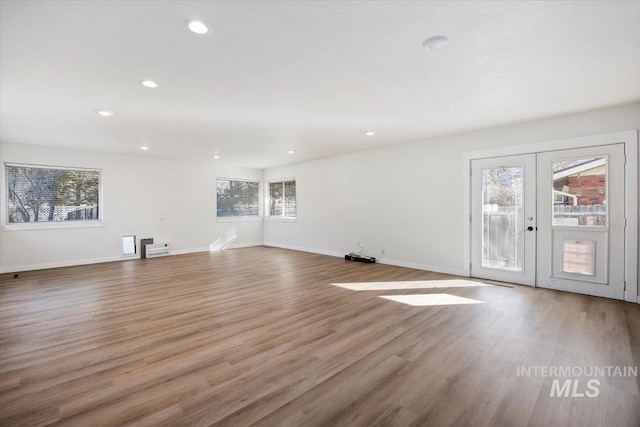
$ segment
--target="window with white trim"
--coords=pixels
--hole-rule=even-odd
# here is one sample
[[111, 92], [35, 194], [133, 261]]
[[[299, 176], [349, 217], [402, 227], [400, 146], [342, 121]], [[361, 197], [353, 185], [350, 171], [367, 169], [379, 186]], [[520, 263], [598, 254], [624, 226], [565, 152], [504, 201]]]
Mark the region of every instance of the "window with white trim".
[[97, 170], [36, 165], [10, 164], [6, 163], [5, 168], [5, 193], [7, 210], [5, 221], [6, 225], [43, 223], [67, 225], [72, 224], [96, 222], [101, 220], [100, 203], [102, 198], [101, 191], [101, 171]]
[[248, 218], [252, 217], [256, 218], [260, 217], [260, 181], [226, 179], [218, 178], [216, 187], [217, 191], [217, 218], [236, 218], [243, 217]]
[[295, 179], [286, 179], [288, 180], [270, 181], [268, 184], [268, 215], [271, 217], [278, 217], [295, 219], [297, 214], [296, 197], [296, 183]]

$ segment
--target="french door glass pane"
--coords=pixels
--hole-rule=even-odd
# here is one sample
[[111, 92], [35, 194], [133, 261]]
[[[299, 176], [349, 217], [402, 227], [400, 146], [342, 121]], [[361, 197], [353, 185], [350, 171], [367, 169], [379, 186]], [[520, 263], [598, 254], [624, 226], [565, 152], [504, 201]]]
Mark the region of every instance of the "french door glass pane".
[[522, 271], [524, 262], [524, 240], [523, 231], [524, 227], [523, 194], [523, 167], [498, 167], [500, 168], [484, 169], [482, 176], [483, 229], [482, 262], [483, 267], [503, 269], [513, 271]]
[[605, 227], [607, 223], [607, 197], [606, 190], [607, 156], [585, 158], [556, 160], [552, 162], [553, 176], [553, 226], [596, 226]]

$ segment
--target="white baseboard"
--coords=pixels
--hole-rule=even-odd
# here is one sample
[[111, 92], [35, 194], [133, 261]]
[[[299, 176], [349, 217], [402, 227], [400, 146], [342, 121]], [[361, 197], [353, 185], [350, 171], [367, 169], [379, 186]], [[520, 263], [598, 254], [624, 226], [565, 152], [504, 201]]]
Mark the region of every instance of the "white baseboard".
[[[380, 264], [384, 264], [427, 271], [449, 274], [453, 275], [466, 276], [464, 269], [457, 269], [453, 268], [430, 265], [416, 263], [412, 263], [394, 260], [383, 259], [381, 260], [377, 260]], [[271, 243], [265, 242], [264, 246], [274, 247], [312, 253], [337, 257], [344, 258], [345, 253], [341, 252], [323, 250], [276, 243]]]
[[[64, 261], [48, 263], [25, 265], [10, 267], [0, 268], [0, 274], [9, 273], [14, 273], [28, 271], [75, 266], [101, 263], [110, 262], [131, 260], [136, 259], [140, 259], [139, 255], [132, 257], [124, 257], [118, 256], [88, 259], [82, 260]], [[209, 252], [208, 246], [203, 248], [196, 248], [176, 250], [170, 250], [170, 255], [181, 255], [194, 253]], [[260, 246], [263, 244], [261, 243], [244, 243], [231, 246], [230, 248], [240, 248], [247, 247]]]
[[64, 261], [48, 263], [25, 265], [12, 267], [0, 268], [0, 273], [11, 273], [47, 269], [65, 267], [75, 266], [100, 263], [131, 260], [135, 259], [139, 259], [139, 257], [122, 257], [119, 256], [115, 257], [108, 257], [89, 259], [84, 260]]
[[[169, 255], [179, 255], [195, 253], [209, 252], [211, 248], [207, 247], [202, 248], [187, 249], [179, 250], [171, 250]], [[226, 249], [232, 249], [248, 247], [262, 246], [262, 243], [242, 243], [240, 244], [231, 245]]]
[[209, 250], [210, 249], [207, 247], [203, 248], [184, 249], [180, 250], [171, 250], [171, 247], [170, 250], [170, 255], [181, 255], [195, 253], [206, 252], [210, 251]]
[[428, 271], [447, 274], [468, 277], [464, 269], [458, 269], [454, 268], [415, 263], [406, 262], [394, 260], [385, 259], [377, 260], [378, 263], [402, 267]]
[[[70, 261], [27, 265], [4, 268], [0, 268], [0, 273], [9, 273], [74, 266], [91, 264], [139, 259], [139, 257], [118, 257], [109, 257]], [[392, 265], [402, 267], [448, 274], [455, 275], [465, 276], [464, 270], [438, 266], [400, 261], [396, 260], [383, 259], [376, 261], [382, 264]], [[270, 243], [254, 242], [252, 243], [243, 243], [230, 246], [231, 249], [260, 246], [267, 246], [318, 254], [343, 258], [345, 254], [341, 252], [316, 249], [276, 243]], [[171, 250], [169, 255], [179, 255], [205, 252], [209, 252], [209, 247], [197, 248], [177, 250]], [[640, 295], [637, 300], [640, 302]]]
[[249, 247], [263, 246], [263, 243], [261, 242], [257, 242], [253, 243], [245, 243], [233, 244], [228, 247], [228, 249], [235, 249]]
[[314, 249], [296, 246], [277, 243], [270, 243], [264, 242], [264, 246], [279, 248], [299, 251], [311, 253], [331, 256], [338, 257], [344, 257], [345, 254], [340, 252], [322, 250], [318, 249]]

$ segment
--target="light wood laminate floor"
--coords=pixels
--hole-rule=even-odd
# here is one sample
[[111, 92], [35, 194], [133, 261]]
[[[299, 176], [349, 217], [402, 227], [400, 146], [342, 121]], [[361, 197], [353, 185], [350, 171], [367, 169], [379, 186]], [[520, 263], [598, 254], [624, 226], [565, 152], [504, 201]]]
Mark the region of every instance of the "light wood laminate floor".
[[[598, 397], [550, 397], [553, 377], [518, 376], [518, 366], [640, 366], [640, 305], [522, 286], [472, 286], [468, 279], [386, 265], [353, 263], [337, 258], [273, 248], [257, 247], [234, 250], [38, 271], [0, 277], [0, 426], [61, 424], [83, 426], [114, 425], [200, 425], [327, 426], [332, 425], [513, 426], [640, 426], [640, 397], [637, 377], [601, 377]], [[410, 303], [443, 305], [410, 305], [380, 296], [404, 296]], [[581, 391], [589, 377], [579, 377]]]

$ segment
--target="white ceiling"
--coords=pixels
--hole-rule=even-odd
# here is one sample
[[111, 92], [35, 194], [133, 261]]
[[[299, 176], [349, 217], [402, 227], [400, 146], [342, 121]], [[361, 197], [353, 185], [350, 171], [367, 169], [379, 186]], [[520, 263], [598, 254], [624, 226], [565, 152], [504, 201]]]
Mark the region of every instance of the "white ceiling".
[[[225, 2], [181, 1], [90, 1], [2, 1], [0, 13], [0, 140], [4, 142], [67, 147], [181, 159], [210, 159], [218, 153], [222, 164], [263, 168], [499, 125], [640, 101], [640, 1], [546, 2], [382, 2], [241, 1]], [[424, 39], [440, 34], [450, 37], [449, 47], [428, 53], [421, 46]], [[188, 31], [183, 21], [197, 17], [209, 25], [212, 33], [201, 37]], [[162, 85], [156, 90], [145, 89], [138, 82], [150, 78]], [[95, 109], [113, 109], [115, 115], [107, 119], [96, 115]], [[378, 132], [372, 138], [364, 135], [369, 129]], [[148, 152], [140, 152], [141, 144], [151, 147]]]

